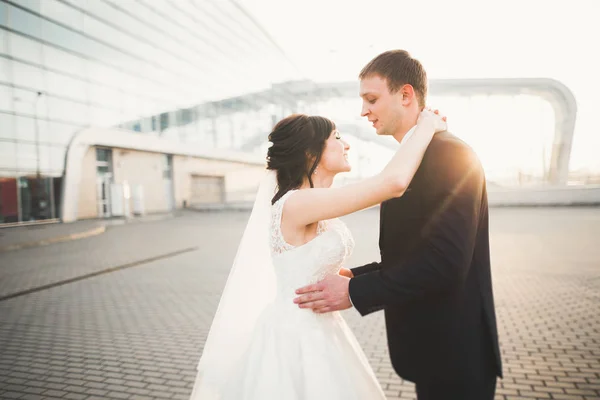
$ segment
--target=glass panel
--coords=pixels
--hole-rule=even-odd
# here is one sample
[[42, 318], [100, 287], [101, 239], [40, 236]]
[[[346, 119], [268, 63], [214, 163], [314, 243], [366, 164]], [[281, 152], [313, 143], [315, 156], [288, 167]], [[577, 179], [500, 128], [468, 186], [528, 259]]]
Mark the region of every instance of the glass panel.
[[68, 3], [74, 6], [85, 10], [88, 4], [91, 3], [97, 3], [97, 1], [81, 0], [64, 0], [64, 2]]
[[57, 146], [44, 144], [40, 144], [39, 148], [40, 166], [40, 171], [45, 175], [51, 176], [52, 175], [61, 175], [64, 165], [64, 159], [66, 147]]
[[30, 175], [19, 178], [18, 182], [21, 198], [21, 203], [22, 221], [32, 221], [48, 219], [52, 217], [51, 199], [50, 198], [52, 179], [42, 176], [38, 177]]
[[9, 43], [10, 54], [14, 57], [38, 64], [42, 64], [42, 54], [41, 56], [42, 47], [40, 43], [29, 38], [14, 33], [8, 32], [7, 35]]
[[0, 223], [11, 223], [18, 222], [18, 206], [17, 183], [16, 178], [8, 177], [0, 177]]
[[[5, 26], [7, 25], [7, 6], [5, 3], [1, 2], [0, 3], [0, 25]], [[1, 51], [2, 47], [0, 47], [0, 49]], [[1, 34], [0, 36], [1, 38]]]
[[73, 101], [64, 100], [51, 97], [47, 97], [48, 111], [48, 115], [49, 115], [56, 119], [71, 122], [77, 124], [87, 124], [89, 120], [89, 107], [85, 104]]
[[0, 138], [16, 138], [14, 115], [0, 112]]
[[14, 141], [4, 141], [0, 140], [0, 171], [13, 171], [13, 172], [17, 170], [17, 158], [16, 145]]
[[163, 178], [166, 179], [172, 179], [172, 155], [164, 154], [163, 155]]
[[169, 115], [168, 113], [164, 113], [160, 115], [160, 130], [162, 131], [166, 129], [169, 125]]
[[100, 63], [94, 60], [86, 60], [87, 67], [87, 71], [91, 81], [100, 83], [107, 82], [114, 82], [116, 83], [121, 81], [120, 76], [120, 72], [116, 71], [115, 69]]
[[104, 44], [92, 39], [88, 39], [87, 47], [84, 53], [88, 55], [95, 60], [100, 60], [106, 63], [123, 69], [129, 71], [137, 71], [141, 73], [143, 70], [138, 60], [126, 54]]
[[37, 169], [37, 156], [36, 147], [34, 142], [31, 143], [19, 142], [16, 145], [16, 149], [18, 161], [18, 167], [19, 171], [25, 171], [34, 174]]
[[60, 208], [62, 197], [62, 187], [63, 177], [52, 177], [53, 185], [53, 192], [54, 218], [61, 218]]
[[51, 94], [58, 94], [70, 97], [83, 102], [87, 102], [88, 97], [86, 87], [88, 84], [81, 80], [68, 77], [50, 71], [46, 71], [47, 92]]
[[[6, 41], [7, 35], [10, 33], [2, 29], [0, 29], [0, 54], [6, 54], [7, 52]], [[3, 3], [0, 3], [0, 25], [3, 25], [2, 21], [4, 20], [4, 16], [2, 16], [2, 10], [6, 8], [5, 7]]]
[[89, 83], [88, 88], [89, 86], [89, 96], [90, 102], [105, 106], [108, 108], [117, 108], [120, 106], [121, 92], [111, 87]]
[[[9, 111], [13, 111], [13, 91], [11, 87], [5, 86], [0, 84], [0, 110]], [[0, 131], [4, 128], [1, 124], [0, 126]], [[0, 137], [2, 136], [0, 132]]]
[[97, 161], [110, 162], [111, 160], [111, 149], [97, 148], [96, 151], [96, 159]]
[[117, 111], [110, 110], [97, 107], [92, 107], [90, 110], [90, 118], [89, 123], [91, 126], [104, 127], [108, 127], [117, 125], [121, 123], [122, 119], [121, 114]]
[[13, 77], [12, 82], [17, 85], [19, 85], [36, 90], [43, 90], [44, 84], [43, 71], [39, 68], [24, 64], [17, 61], [12, 61], [12, 71]]
[[42, 0], [14, 0], [12, 1], [21, 6], [29, 9], [39, 13], [40, 11], [40, 4]]
[[36, 132], [35, 131], [36, 128], [35, 123], [35, 119], [31, 117], [18, 116], [14, 116], [15, 128], [16, 137], [20, 140], [31, 141], [31, 142], [35, 141]]
[[83, 13], [70, 6], [54, 0], [44, 0], [41, 6], [41, 14], [52, 19], [64, 24], [77, 30], [83, 30]]
[[9, 78], [10, 60], [8, 60], [4, 58], [0, 58], [0, 81], [8, 82], [12, 81]]
[[45, 40], [58, 46], [76, 52], [80, 54], [91, 55], [89, 48], [89, 40], [80, 34], [46, 20], [42, 20], [42, 27], [41, 31], [43, 32]]
[[46, 67], [73, 74], [87, 79], [87, 74], [85, 70], [85, 60], [81, 57], [56, 48], [49, 45], [43, 45], [43, 54], [44, 64]]
[[37, 115], [41, 115], [42, 111], [45, 109], [44, 104], [44, 96], [38, 97], [36, 90], [26, 90], [17, 88], [13, 88], [13, 110], [17, 113], [25, 114], [32, 117], [37, 114]]
[[68, 144], [72, 137], [77, 131], [81, 129], [81, 126], [60, 123], [52, 121], [46, 121], [46, 124], [40, 124], [40, 137], [44, 138], [44, 141], [50, 143], [59, 144], [64, 146], [68, 145]]
[[[109, 5], [102, 1], [85, 1], [80, 7], [86, 10], [88, 13], [108, 21], [111, 21], [121, 26], [121, 19], [123, 14], [118, 10], [109, 6]], [[66, 0], [71, 3], [74, 3], [74, 0]]]
[[28, 12], [13, 6], [8, 5], [8, 26], [16, 31], [21, 32], [41, 39], [42, 27], [41, 29], [42, 20], [38, 17]]
[[137, 39], [132, 38], [131, 36], [120, 31], [92, 17], [85, 15], [85, 33], [99, 40], [133, 55], [144, 57], [146, 57], [148, 45]]
[[47, 173], [49, 175], [57, 176], [61, 176], [64, 169], [65, 163], [65, 159], [67, 147], [57, 146], [48, 146], [47, 149], [48, 150]]

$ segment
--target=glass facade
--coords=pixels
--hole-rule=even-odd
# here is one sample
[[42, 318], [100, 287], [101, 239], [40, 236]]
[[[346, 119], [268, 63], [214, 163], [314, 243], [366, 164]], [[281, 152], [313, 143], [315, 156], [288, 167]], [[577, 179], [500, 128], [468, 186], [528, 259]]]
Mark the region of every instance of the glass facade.
[[247, 148], [249, 139], [259, 131], [266, 132], [273, 123], [273, 103], [282, 104], [266, 94], [260, 103], [251, 107], [235, 99], [246, 93], [269, 93], [272, 84], [298, 78], [295, 67], [256, 23], [235, 2], [146, 0], [134, 1], [112, 0], [0, 0], [0, 223], [38, 220], [58, 217], [65, 153], [72, 136], [86, 127], [119, 127], [148, 134], [156, 134], [210, 148]]

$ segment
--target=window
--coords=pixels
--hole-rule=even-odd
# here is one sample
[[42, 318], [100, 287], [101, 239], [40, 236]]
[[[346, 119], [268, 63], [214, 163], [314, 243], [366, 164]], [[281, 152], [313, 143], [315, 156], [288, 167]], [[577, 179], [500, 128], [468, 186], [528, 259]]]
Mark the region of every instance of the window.
[[110, 162], [111, 158], [111, 149], [101, 148], [96, 148], [96, 160], [99, 162]]
[[180, 125], [185, 125], [191, 123], [194, 119], [194, 109], [183, 109], [182, 111], [181, 109]]
[[104, 148], [96, 148], [96, 167], [98, 175], [108, 175], [112, 173], [112, 149]]
[[164, 154], [163, 157], [163, 178], [166, 179], [171, 180], [172, 178], [172, 163], [173, 163], [172, 159], [172, 155], [168, 154]]
[[160, 115], [160, 131], [164, 131], [169, 125], [169, 114], [167, 113], [163, 113], [161, 114]]

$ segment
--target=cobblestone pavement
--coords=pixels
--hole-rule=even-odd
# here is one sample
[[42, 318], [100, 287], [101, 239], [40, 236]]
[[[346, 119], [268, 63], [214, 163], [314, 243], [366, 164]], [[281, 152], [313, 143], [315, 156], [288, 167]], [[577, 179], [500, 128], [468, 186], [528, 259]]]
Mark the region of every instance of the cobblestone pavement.
[[[104, 234], [80, 240], [9, 252], [0, 254], [0, 309], [0, 399], [188, 399], [195, 376], [195, 367], [248, 214], [243, 212], [187, 213], [171, 219], [109, 227]], [[600, 399], [600, 208], [508, 208], [492, 210], [491, 228], [494, 283], [505, 377], [498, 385], [497, 399]], [[414, 386], [395, 376], [389, 362], [382, 315], [378, 313], [362, 318], [352, 309], [343, 313], [356, 334], [390, 399], [415, 399]], [[378, 214], [375, 209], [344, 218], [355, 236], [357, 246], [348, 266], [378, 259], [377, 238]]]

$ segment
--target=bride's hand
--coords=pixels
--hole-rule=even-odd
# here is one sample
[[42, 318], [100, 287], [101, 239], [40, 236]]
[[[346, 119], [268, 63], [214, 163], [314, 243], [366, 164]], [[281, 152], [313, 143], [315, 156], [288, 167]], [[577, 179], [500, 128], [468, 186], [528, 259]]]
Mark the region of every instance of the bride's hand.
[[344, 268], [340, 268], [339, 272], [338, 273], [339, 275], [344, 276], [348, 278], [353, 278], [354, 276], [351, 270], [349, 269]]
[[420, 114], [417, 121], [417, 125], [429, 125], [433, 127], [435, 133], [447, 130], [446, 116], [440, 116], [437, 109], [432, 111], [430, 108], [425, 108]]

